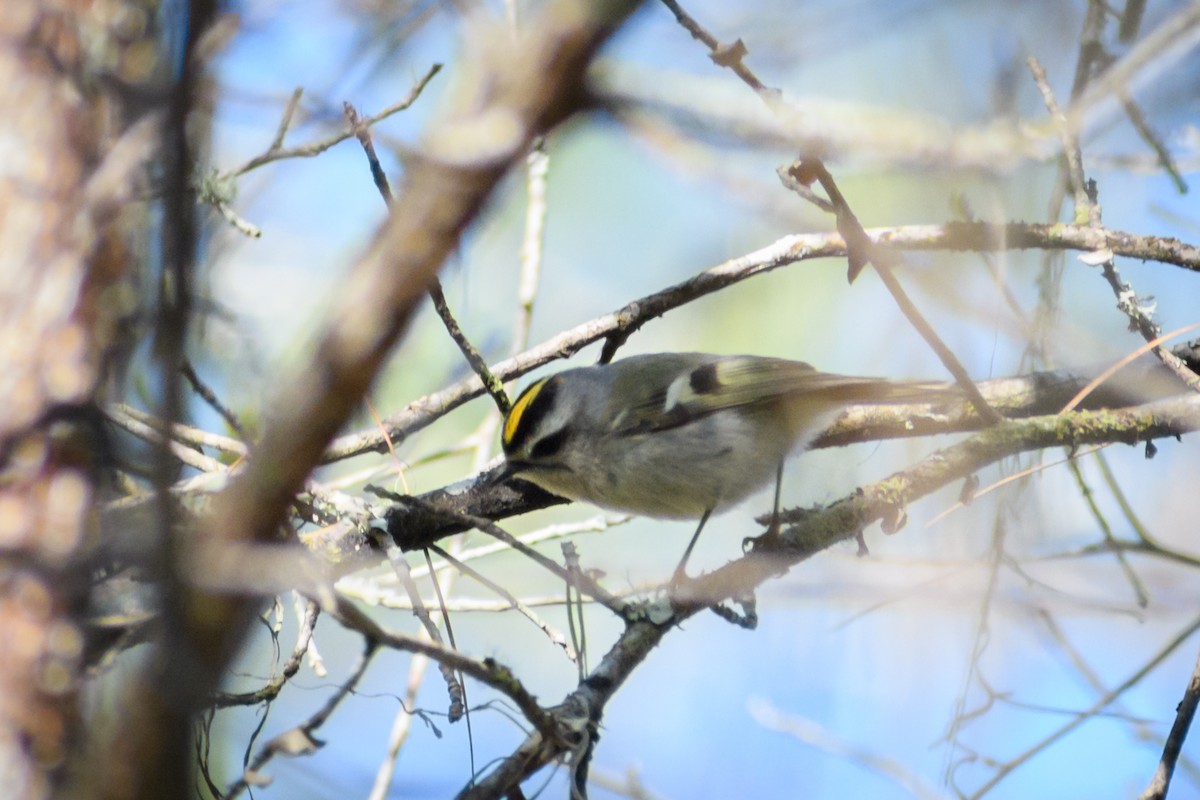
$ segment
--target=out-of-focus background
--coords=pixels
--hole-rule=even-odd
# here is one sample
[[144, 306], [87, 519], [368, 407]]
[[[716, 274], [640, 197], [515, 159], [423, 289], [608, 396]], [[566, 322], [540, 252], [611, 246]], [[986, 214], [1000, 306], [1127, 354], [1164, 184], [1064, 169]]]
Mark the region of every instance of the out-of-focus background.
[[[1163, 546], [1196, 557], [1193, 486], [1200, 463], [1193, 440], [1160, 442], [1156, 459], [1120, 444], [1068, 467], [1056, 450], [1010, 460], [979, 475], [983, 486], [1030, 467], [1045, 467], [935, 521], [957, 501], [957, 486], [916, 503], [899, 535], [866, 530], [869, 557], [841, 547], [806, 562], [762, 590], [755, 632], [703, 614], [666, 638], [607, 709], [592, 763], [592, 797], [969, 797], [1003, 774], [987, 797], [1135, 797], [1150, 779], [1200, 643], [1193, 635], [1100, 712], [1046, 745], [1050, 737], [1147, 666], [1197, 615], [1196, 565], [1153, 556], [1078, 555], [1107, 536], [1134, 539], [1133, 516]], [[807, 145], [815, 144], [865, 227], [943, 223], [955, 219], [1068, 221], [1072, 202], [1053, 205], [1060, 143], [1024, 59], [1036, 55], [1060, 104], [1069, 104], [1088, 1], [875, 0], [729, 3], [694, 0], [684, 8], [722, 42], [744, 41], [747, 65], [794, 108]], [[596, 108], [549, 136], [545, 234], [528, 342], [532, 344], [790, 234], [833, 230], [833, 219], [782, 186], [774, 171], [802, 152], [780, 132], [779, 119], [733, 72], [717, 67], [662, 3], [649, 2], [603, 51], [593, 73]], [[212, 169], [224, 174], [268, 148], [295, 87], [305, 90], [285, 144], [319, 141], [344, 127], [343, 101], [370, 115], [404, 98], [435, 63], [445, 65], [411, 106], [372, 129], [382, 164], [396, 182], [428, 123], [466, 77], [457, 69], [471, 47], [518, 47], [522, 20], [538, 3], [264, 1], [235, 3], [241, 26], [217, 59]], [[208, 309], [198, 335], [196, 367], [248, 419], [264, 416], [277, 401], [269, 378], [311, 353], [313, 326], [386, 214], [360, 145], [351, 138], [311, 158], [283, 160], [240, 176], [231, 208], [263, 233], [252, 240], [213, 215], [199, 281]], [[1139, 346], [1100, 273], [1069, 254], [911, 252], [899, 277], [940, 334], [977, 379], [1114, 361]], [[639, 330], [620, 354], [677, 350], [778, 355], [848, 374], [944, 379], [945, 371], [870, 270], [848, 286], [844, 259], [799, 262], [684, 306]], [[411, 667], [409, 656], [385, 652], [318, 734], [324, 747], [307, 757], [271, 762], [261, 798], [367, 798], [380, 771]], [[448, 300], [464, 331], [491, 362], [513, 351], [527, 207], [526, 172], [512, 173], [442, 274]], [[482, 687], [468, 683], [471, 724], [445, 722], [446, 687], [431, 669], [417, 695], [417, 715], [383, 797], [445, 798], [523, 739], [519, 717]], [[1091, 108], [1080, 139], [1085, 173], [1096, 181], [1106, 227], [1146, 235], [1200, 239], [1195, 198], [1181, 193], [1117, 102]], [[405, 441], [392, 456], [363, 457], [327, 468], [318, 479], [421, 493], [467, 477], [496, 452], [493, 405], [479, 398]], [[302, 670], [263, 720], [261, 708], [219, 711], [213, 726], [213, 769], [226, 782], [239, 774], [246, 750], [312, 714], [344, 679], [362, 649], [357, 637], [325, 623], [315, 633], [328, 675]], [[1188, 179], [1196, 174], [1200, 101], [1195, 20], [1187, 37], [1152, 55], [1127, 88]], [[501, 660], [549, 705], [576, 685], [576, 669], [541, 631], [515, 612], [459, 610], [451, 616], [460, 650]], [[830, 502], [951, 442], [953, 438], [877, 443], [810, 453], [788, 463], [783, 498], [788, 507]], [[613, 591], [666, 578], [694, 525], [635, 519], [574, 538], [586, 568], [600, 570]], [[382, 416], [469, 373], [467, 365], [429, 309], [416, 319], [369, 400]], [[1200, 278], [1175, 266], [1117, 260], [1139, 297], [1154, 296], [1164, 331], [1195, 322]], [[771, 500], [763, 495], [710, 522], [691, 567], [708, 570], [736, 556]], [[557, 581], [511, 552], [475, 562], [474, 567], [522, 598], [561, 594]], [[373, 603], [403, 596], [384, 569], [346, 578], [341, 586], [391, 627], [416, 630], [410, 612]], [[1148, 2], [1137, 37], [1121, 44], [1109, 19], [1103, 43], [1118, 60], [1195, 9], [1194, 2]], [[260, 630], [238, 662], [228, 688], [254, 688], [272, 668], [272, 640]], [[573, 504], [506, 522], [515, 533], [597, 517], [597, 509]], [[588, 609], [586, 634], [593, 664], [619, 631], [607, 611]], [[479, 20], [513, 13], [513, 43], [478, 41]], [[461, 578], [449, 602], [503, 604], [475, 581]], [[1200, 777], [1190, 762], [1180, 767], [1171, 798], [1200, 797]], [[526, 785], [566, 797], [567, 772], [560, 767]], [[1001, 159], [997, 137], [1015, 130], [1037, 145]], [[538, 609], [559, 631], [567, 628], [561, 605]], [[295, 621], [286, 618], [279, 647], [290, 648]], [[568, 362], [586, 365], [599, 354], [592, 346]], [[489, 452], [466, 446], [482, 429]], [[219, 426], [198, 403], [197, 424]], [[352, 428], [372, 426], [365, 406]]]

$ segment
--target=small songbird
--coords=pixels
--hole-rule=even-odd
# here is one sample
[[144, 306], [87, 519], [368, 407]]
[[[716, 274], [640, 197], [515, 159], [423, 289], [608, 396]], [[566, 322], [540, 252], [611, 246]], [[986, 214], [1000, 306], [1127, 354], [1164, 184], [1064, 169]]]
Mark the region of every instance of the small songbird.
[[660, 353], [630, 357], [607, 364], [571, 369], [538, 380], [520, 393], [505, 421], [501, 438], [509, 473], [563, 497], [649, 517], [699, 519], [699, 525], [676, 573], [678, 577], [709, 515], [736, 504], [780, 475], [787, 455], [805, 448], [850, 405], [931, 402], [947, 398], [947, 384], [896, 381], [822, 373], [802, 361], [745, 355], [724, 356], [700, 353]]

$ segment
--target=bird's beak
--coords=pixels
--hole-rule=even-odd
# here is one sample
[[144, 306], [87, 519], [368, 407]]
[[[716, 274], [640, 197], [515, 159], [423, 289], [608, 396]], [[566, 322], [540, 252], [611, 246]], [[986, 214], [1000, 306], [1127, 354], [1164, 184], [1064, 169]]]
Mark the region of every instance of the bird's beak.
[[518, 476], [520, 470], [520, 466], [510, 461], [506, 460], [494, 473], [489, 482], [490, 485], [499, 485], [504, 483], [513, 478]]

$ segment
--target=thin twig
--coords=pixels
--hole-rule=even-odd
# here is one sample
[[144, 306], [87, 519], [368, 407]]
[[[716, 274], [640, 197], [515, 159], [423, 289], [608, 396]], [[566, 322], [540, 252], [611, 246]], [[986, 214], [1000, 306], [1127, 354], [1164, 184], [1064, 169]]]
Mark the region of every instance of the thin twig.
[[[387, 752], [377, 769], [369, 800], [382, 800], [388, 795], [399, 754], [410, 733], [419, 690], [424, 681], [431, 659], [423, 653], [415, 653], [410, 660], [403, 701], [397, 711], [388, 739]], [[451, 572], [444, 577], [447, 594], [451, 591], [459, 573]], [[411, 571], [413, 578], [428, 574], [426, 566]], [[417, 635], [424, 640], [429, 640], [428, 629], [421, 627]], [[461, 547], [461, 537], [456, 537], [451, 544], [452, 549]], [[408, 605], [410, 611], [413, 604], [410, 598]]]
[[261, 688], [251, 692], [241, 693], [218, 693], [212, 700], [211, 707], [218, 708], [242, 705], [255, 705], [275, 699], [286, 684], [299, 670], [301, 664], [311, 645], [314, 628], [319, 611], [319, 606], [311, 600], [306, 600], [297, 636], [297, 641], [291, 654], [278, 675], [273, 677]]
[[[394, 545], [389, 545], [385, 550], [390, 565], [407, 593], [413, 608], [413, 614], [417, 617], [431, 642], [442, 646], [443, 640], [438, 625], [434, 622], [427, 609], [413, 579], [404, 554]], [[437, 663], [447, 685], [450, 702], [448, 717], [452, 723], [460, 718], [465, 711], [464, 689], [461, 681], [453, 668], [442, 662]]]
[[[551, 642], [562, 649], [570, 661], [576, 662], [576, 653], [563, 635], [537, 615], [530, 606], [497, 583], [493, 581], [437, 545], [431, 545], [428, 549], [436, 553], [458, 572], [473, 579], [503, 599], [507, 605], [501, 606], [496, 610], [516, 610], [537, 626], [549, 638]], [[436, 586], [436, 573], [430, 564], [430, 571]]]
[[[292, 148], [275, 147], [275, 143], [265, 152], [251, 159], [228, 174], [234, 176], [239, 176], [268, 163], [285, 159], [313, 157], [346, 140], [355, 135], [354, 130], [344, 130], [330, 137]], [[411, 106], [436, 74], [441, 70], [442, 65], [434, 63], [425, 74], [418, 79], [404, 99], [363, 120], [363, 124], [369, 127]], [[290, 100], [284, 115], [285, 120], [290, 117], [292, 105]], [[282, 119], [280, 128], [284, 128]]]
[[281, 149], [288, 130], [290, 129], [304, 91], [301, 85], [294, 88], [291, 96], [286, 104], [274, 137], [268, 148], [268, 152], [275, 152]]
[[[364, 592], [357, 585], [339, 583], [339, 587], [348, 597], [385, 608], [396, 610], [411, 611], [414, 603], [395, 593], [381, 595]], [[458, 597], [446, 600], [446, 610], [457, 613], [495, 613], [513, 610], [514, 605], [504, 598], [487, 600]], [[568, 604], [568, 598], [563, 595], [542, 595], [517, 598], [523, 608], [552, 608], [563, 607]], [[427, 605], [435, 602], [436, 598], [425, 598], [421, 601]], [[650, 590], [661, 586], [661, 581], [645, 588]], [[632, 591], [624, 594], [631, 596], [637, 593]]]
[[375, 184], [386, 205], [391, 206], [393, 197], [388, 179], [375, 150], [369, 123], [361, 118], [356, 109], [350, 102], [343, 102], [343, 113], [353, 134], [358, 140], [368, 160], [370, 171]]
[[[569, 579], [564, 588], [568, 625], [573, 647], [579, 653], [578, 668], [578, 680], [583, 681], [588, 673], [586, 635], [584, 614], [583, 595], [578, 586], [578, 581]], [[573, 578], [582, 571], [577, 548], [573, 542], [564, 542], [560, 545], [568, 575]]]
[[954, 715], [944, 738], [948, 745], [945, 779], [948, 783], [952, 781], [955, 764], [951, 761], [955, 748], [962, 749], [959, 734], [969, 720], [977, 716], [977, 712], [968, 712], [966, 708], [969, 692], [979, 677], [981, 660], [991, 639], [989, 623], [992, 607], [999, 584], [999, 577], [1004, 549], [1004, 542], [1007, 528], [998, 515], [993, 524], [990, 551], [988, 561], [987, 584], [981, 595], [967, 669], [955, 701]]
[[[1063, 408], [1063, 413], [1072, 410], [1099, 386], [1109, 379], [1121, 369], [1134, 362], [1139, 356], [1156, 349], [1162, 350], [1161, 345], [1167, 341], [1187, 333], [1200, 327], [1200, 323], [1195, 323], [1161, 335], [1151, 339], [1133, 351], [1127, 354], [1087, 383]], [[1175, 354], [1164, 351], [1169, 353], [1170, 357], [1177, 360], [1184, 369], [1188, 369]], [[1183, 379], [1187, 381], [1187, 375], [1180, 375]], [[1178, 375], [1178, 370], [1173, 370]], [[1172, 365], [1167, 364], [1168, 368]]]
[[235, 413], [220, 401], [216, 394], [197, 374], [189, 361], [185, 360], [181, 367], [181, 372], [192, 388], [206, 403], [224, 419], [226, 423], [238, 436], [243, 441], [249, 440], [244, 427]]
[[1188, 389], [1200, 392], [1200, 377], [1160, 342], [1161, 327], [1152, 320], [1157, 304], [1151, 297], [1139, 298], [1131, 285], [1123, 280], [1116, 266], [1112, 251], [1106, 249], [1080, 259], [1092, 265], [1099, 261], [1103, 275], [1117, 299], [1117, 306], [1129, 319], [1130, 329], [1138, 332], [1151, 346], [1151, 352], [1169, 369], [1174, 372]]
[[1074, 210], [1073, 221], [1079, 224], [1099, 224], [1098, 213], [1095, 203], [1091, 202], [1087, 192], [1081, 154], [1078, 142], [1071, 130], [1065, 116], [1059, 107], [1048, 81], [1044, 68], [1036, 57], [1029, 56], [1026, 63], [1040, 92], [1052, 122], [1060, 137], [1069, 185], [1074, 197]]
[[[548, 525], [519, 537], [522, 542], [530, 546], [543, 542], [580, 534], [601, 533], [630, 521], [630, 515], [601, 514], [578, 522]], [[346, 591], [364, 602], [398, 608], [408, 608], [385, 590], [389, 585], [387, 574], [364, 580], [357, 580], [353, 576], [343, 578], [339, 584]], [[487, 544], [472, 547], [453, 554], [459, 561], [464, 563], [484, 558], [502, 552], [508, 552], [511, 548], [501, 542], [495, 541]], [[449, 562], [435, 563], [434, 569], [439, 572], [454, 571]], [[426, 567], [418, 566], [412, 570], [413, 577], [419, 579], [427, 576]]]
[[867, 262], [871, 263], [905, 316], [938, 357], [963, 391], [982, 420], [988, 424], [995, 424], [1002, 420], [1002, 416], [990, 406], [961, 363], [916, 307], [894, 273], [893, 267], [903, 265], [903, 259], [890, 248], [876, 244], [867, 234], [824, 164], [818, 160], [806, 160], [794, 165], [788, 169], [801, 183], [811, 183], [814, 179], [821, 184], [835, 209], [838, 230], [847, 244], [847, 257], [849, 261], [849, 279], [853, 281], [859, 269]]
[[709, 55], [715, 64], [731, 69], [739, 78], [761, 96], [777, 96], [780, 90], [765, 86], [758, 78], [743, 62], [743, 57], [748, 53], [741, 39], [737, 39], [732, 43], [723, 45], [718, 39], [706, 30], [693, 18], [685, 12], [676, 0], [662, 0], [663, 4], [674, 14], [677, 20], [693, 38], [703, 43], [710, 51]]
[[1064, 552], [1054, 553], [1040, 559], [1045, 561], [1081, 558], [1099, 554], [1109, 554], [1116, 552], [1136, 553], [1150, 556], [1193, 569], [1200, 569], [1200, 557], [1168, 548], [1151, 541], [1114, 539], [1115, 540], [1097, 542]]
[[1197, 709], [1200, 704], [1200, 656], [1198, 656], [1183, 697], [1177, 707], [1176, 719], [1167, 738], [1159, 764], [1154, 776], [1146, 790], [1140, 795], [1140, 800], [1162, 800], [1166, 798], [1174, 770], [1182, 752], [1182, 747]]
[[[435, 507], [417, 497], [395, 495], [374, 487], [366, 487], [369, 491], [392, 500], [401, 506], [417, 506], [430, 515], [469, 528], [475, 528], [487, 534], [530, 559], [564, 582], [568, 579], [568, 573], [563, 567], [502, 529], [491, 520], [481, 517], [464, 514], [442, 508]], [[620, 616], [624, 616], [628, 611], [627, 605], [588, 576], [580, 575], [579, 580], [582, 590]]]
[[[1099, 505], [1083, 473], [1078, 459], [1069, 459], [1068, 468], [1084, 501], [1104, 540], [1110, 546], [1116, 542], [1111, 526]], [[1121, 550], [1113, 550], [1114, 555], [1133, 591], [1136, 602], [1140, 608], [1146, 608], [1149, 603], [1149, 596], [1144, 584]]]
[[276, 755], [302, 755], [312, 752], [319, 746], [313, 735], [328, 719], [341, 703], [353, 693], [365, 674], [380, 643], [369, 637], [364, 641], [364, 651], [350, 676], [340, 684], [334, 693], [319, 710], [303, 723], [275, 737], [264, 745], [242, 774], [222, 796], [227, 800], [232, 800], [248, 789], [251, 782], [261, 780], [261, 769]]
[[[452, 723], [465, 716], [471, 773], [475, 773], [475, 749], [469, 700], [465, 680], [461, 674], [455, 674], [451, 689], [452, 702], [447, 719]], [[447, 609], [445, 596], [442, 591], [438, 575], [432, 569], [432, 561], [429, 547], [423, 553], [442, 618], [446, 630], [448, 643], [455, 651], [459, 650], [450, 615]]]
[[[502, 414], [507, 414], [510, 404], [502, 383], [491, 373], [486, 361], [462, 331], [447, 303], [440, 280], [433, 277], [428, 292], [435, 309], [452, 339], [496, 403]], [[392, 201], [392, 192], [385, 172], [377, 156], [368, 124], [362, 119], [352, 104], [345, 102], [344, 113], [367, 158], [374, 183], [384, 201], [390, 208]]]
[[1104, 480], [1113, 498], [1117, 503], [1130, 527], [1141, 541], [1148, 544], [1154, 544], [1146, 527], [1133, 507], [1110, 467], [1104, 453], [1097, 453], [1095, 458]]
[[402, 651], [423, 654], [452, 669], [463, 673], [504, 694], [517, 706], [536, 729], [552, 737], [558, 735], [555, 723], [540, 706], [535, 698], [515, 677], [511, 671], [493, 659], [479, 661], [444, 646], [425, 641], [417, 637], [385, 629], [352, 604], [336, 595], [326, 598], [325, 610], [349, 628], [357, 631], [378, 644]]
[[458, 324], [446, 301], [440, 281], [435, 279], [428, 290], [435, 309], [452, 339], [493, 400], [502, 415], [507, 415], [511, 405], [502, 381], [492, 372], [486, 361], [465, 335]]

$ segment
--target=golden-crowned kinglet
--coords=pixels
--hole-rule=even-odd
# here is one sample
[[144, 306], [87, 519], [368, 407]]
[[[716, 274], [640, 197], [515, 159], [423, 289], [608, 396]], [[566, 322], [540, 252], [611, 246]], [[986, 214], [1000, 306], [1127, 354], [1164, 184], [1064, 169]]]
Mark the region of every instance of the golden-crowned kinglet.
[[510, 473], [563, 497], [650, 517], [699, 519], [701, 529], [709, 514], [734, 505], [776, 477], [788, 453], [806, 446], [850, 404], [928, 401], [946, 398], [946, 385], [824, 374], [803, 362], [756, 356], [724, 356], [699, 353], [662, 353], [629, 357], [609, 364], [567, 370], [534, 382], [519, 395], [505, 421], [501, 440]]

